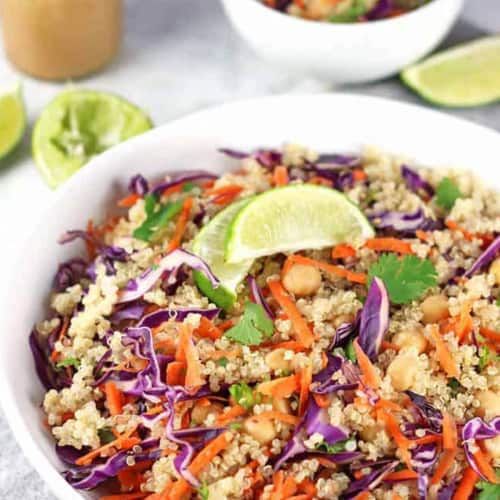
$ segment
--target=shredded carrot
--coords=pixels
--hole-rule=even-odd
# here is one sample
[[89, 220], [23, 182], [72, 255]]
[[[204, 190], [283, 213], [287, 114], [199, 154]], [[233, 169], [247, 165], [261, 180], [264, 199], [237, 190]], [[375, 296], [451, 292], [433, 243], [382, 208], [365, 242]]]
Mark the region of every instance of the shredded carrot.
[[197, 387], [201, 386], [206, 382], [202, 376], [202, 371], [197, 350], [192, 341], [192, 330], [190, 326], [185, 323], [179, 323], [179, 349], [184, 357], [185, 359], [186, 365], [185, 386], [190, 387]]
[[331, 257], [334, 259], [344, 259], [348, 258], [353, 257], [356, 255], [356, 250], [351, 246], [347, 244], [340, 244], [335, 246], [332, 250]]
[[[97, 254], [97, 250], [95, 245], [92, 241], [86, 240], [85, 239], [85, 244], [88, 257], [89, 260], [93, 260]], [[89, 236], [95, 236], [95, 229], [93, 223], [93, 222], [90, 218], [87, 223], [87, 225], [86, 230]]]
[[365, 247], [375, 251], [390, 252], [395, 252], [401, 254], [412, 254], [414, 253], [411, 247], [411, 244], [407, 242], [399, 240], [400, 239], [389, 237], [384, 238], [373, 238], [366, 241], [364, 245]]
[[402, 412], [403, 408], [397, 404], [391, 401], [381, 398], [375, 403], [375, 408], [379, 408], [394, 411]]
[[299, 495], [295, 495], [287, 498], [287, 500], [309, 500], [313, 498], [314, 497], [308, 494], [301, 494]]
[[322, 270], [343, 278], [355, 283], [363, 284], [367, 284], [367, 275], [363, 273], [359, 273], [350, 271], [342, 267], [337, 266], [329, 264], [325, 262], [305, 257], [298, 255], [293, 255], [289, 257], [290, 260], [299, 264], [314, 266]]
[[200, 320], [199, 326], [195, 329], [194, 333], [200, 337], [204, 338], [208, 338], [212, 340], [216, 340], [222, 337], [223, 333], [214, 323], [207, 318], [202, 316]]
[[109, 412], [113, 416], [122, 414], [123, 395], [116, 385], [113, 381], [107, 381], [104, 386], [104, 391]]
[[475, 486], [479, 478], [478, 474], [470, 467], [467, 468], [451, 500], [468, 500], [472, 494], [475, 488]]
[[304, 413], [308, 402], [310, 386], [312, 382], [312, 366], [309, 364], [300, 371], [300, 381], [299, 404], [299, 409], [298, 413], [301, 417]]
[[329, 407], [330, 403], [330, 397], [326, 394], [313, 394], [314, 399], [317, 405], [321, 408], [325, 408]]
[[353, 500], [367, 500], [369, 497], [369, 492], [367, 491], [365, 491], [358, 494], [354, 497], [353, 496]]
[[491, 458], [489, 454], [485, 451], [478, 447], [476, 451], [473, 453], [473, 457], [476, 464], [479, 470], [488, 481], [495, 484], [500, 483], [491, 464]]
[[415, 471], [407, 469], [406, 469], [398, 471], [394, 472], [393, 472], [384, 477], [387, 480], [400, 481], [413, 480], [418, 478], [418, 474]]
[[283, 485], [284, 481], [284, 475], [283, 471], [277, 471], [273, 476], [273, 492], [271, 495], [270, 500], [284, 500], [282, 494]]
[[439, 328], [435, 324], [430, 331], [431, 338], [434, 342], [435, 346], [436, 354], [439, 362], [442, 368], [449, 377], [459, 378], [459, 370], [457, 365], [448, 349], [446, 344], [439, 332]]
[[447, 228], [453, 231], [458, 231], [462, 233], [465, 239], [469, 240], [469, 241], [473, 239], [474, 235], [470, 233], [460, 226], [455, 222], [450, 220], [446, 220], [445, 224]]
[[382, 340], [381, 347], [382, 350], [384, 351], [390, 349], [391, 349], [397, 352], [398, 351], [402, 348], [401, 347], [395, 344], [388, 341]]
[[273, 175], [274, 186], [284, 186], [288, 184], [289, 182], [288, 171], [286, 167], [281, 165], [276, 167], [275, 167]]
[[308, 183], [316, 185], [331, 187], [333, 186], [333, 182], [330, 180], [318, 176], [314, 176], [309, 179]]
[[107, 495], [99, 497], [99, 500], [136, 500], [144, 498], [148, 496], [148, 493], [140, 492], [136, 492], [134, 493], [125, 493], [113, 495]]
[[296, 341], [285, 341], [280, 343], [270, 344], [266, 345], [266, 347], [269, 347], [274, 350], [277, 349], [282, 349], [291, 350], [295, 352], [302, 352], [305, 350], [304, 346], [300, 343]]
[[362, 182], [366, 180], [367, 180], [367, 175], [363, 170], [359, 169], [354, 169], [353, 171], [352, 169], [353, 180], [356, 182]]
[[131, 194], [119, 200], [117, 203], [118, 206], [124, 208], [129, 208], [133, 206], [137, 201], [137, 200], [141, 198], [140, 195], [136, 194]]
[[184, 183], [179, 183], [181, 184], [176, 184], [167, 188], [163, 190], [162, 195], [162, 196], [167, 197], [173, 194], [181, 192], [184, 186]]
[[437, 443], [441, 441], [441, 437], [442, 436], [438, 435], [431, 434], [420, 438], [413, 439], [412, 442], [413, 443], [417, 445], [420, 445], [433, 443]]
[[233, 327], [235, 323], [234, 322], [233, 320], [227, 320], [217, 325], [219, 329], [223, 332]]
[[359, 345], [358, 341], [356, 338], [353, 343], [353, 344], [357, 358], [358, 364], [362, 373], [364, 383], [369, 387], [373, 389], [377, 389], [381, 385], [381, 380], [377, 372], [375, 367]]
[[403, 500], [401, 496], [395, 493], [394, 493], [392, 497], [392, 500]]
[[179, 247], [187, 225], [193, 204], [193, 198], [187, 197], [184, 201], [181, 213], [179, 215], [174, 233], [172, 238], [169, 243], [167, 248], [167, 252], [170, 252], [175, 249]]
[[317, 489], [314, 483], [311, 479], [306, 478], [299, 483], [298, 486], [299, 491], [303, 492], [312, 497], [316, 496], [317, 492]]
[[277, 411], [266, 411], [259, 414], [253, 416], [252, 419], [256, 421], [263, 420], [277, 420], [294, 426], [298, 425], [299, 421], [300, 421], [299, 417], [285, 413]]
[[482, 336], [486, 338], [495, 342], [500, 342], [500, 333], [483, 327], [481, 327], [479, 331]]
[[431, 485], [435, 485], [439, 483], [445, 476], [453, 465], [457, 453], [457, 449], [449, 449], [443, 451], [430, 483]]
[[183, 385], [186, 373], [186, 364], [182, 361], [171, 361], [167, 366], [167, 375], [166, 373], [167, 380], [168, 385]]
[[293, 476], [288, 476], [284, 481], [282, 490], [283, 500], [288, 499], [294, 495], [297, 490], [297, 484]]
[[458, 439], [457, 434], [457, 427], [455, 422], [449, 413], [443, 411], [443, 419], [442, 423], [443, 431], [443, 448], [446, 450], [452, 450], [457, 448]]
[[413, 470], [411, 462], [411, 455], [409, 449], [411, 442], [401, 431], [398, 423], [395, 417], [389, 411], [383, 410], [379, 412], [379, 414], [383, 420], [387, 431], [393, 438], [400, 451], [402, 459], [410, 470]]
[[472, 305], [470, 301], [466, 301], [461, 307], [460, 316], [459, 314], [458, 320], [453, 323], [453, 328], [459, 342], [463, 342], [468, 335], [472, 332], [473, 328], [473, 323], [472, 318], [470, 312]]
[[[68, 330], [70, 322], [70, 318], [66, 316], [65, 316], [63, 320], [63, 323], [60, 330], [58, 338], [58, 342], [61, 342], [62, 340], [65, 336]], [[51, 361], [55, 362], [59, 360], [60, 352], [55, 349], [54, 349], [51, 354]]]
[[246, 411], [244, 407], [240, 405], [234, 405], [226, 412], [219, 415], [216, 420], [216, 424], [220, 426], [226, 425], [235, 419], [240, 417], [246, 414]]
[[224, 205], [231, 202], [240, 194], [243, 189], [241, 186], [235, 185], [230, 185], [221, 187], [209, 189], [206, 193], [207, 195], [214, 196], [211, 201], [215, 204], [220, 205]]
[[218, 360], [222, 358], [235, 358], [240, 356], [242, 352], [238, 349], [233, 349], [235, 350], [216, 350], [206, 353], [209, 358], [214, 359]]
[[[225, 449], [233, 437], [231, 432], [226, 431], [208, 443], [196, 456], [192, 461], [188, 468], [189, 472], [196, 477], [221, 451]], [[163, 490], [162, 495], [165, 494], [165, 499], [172, 500], [180, 500], [192, 491], [192, 488], [188, 482], [183, 478], [182, 478], [172, 484], [170, 484]]]
[[416, 233], [417, 238], [425, 242], [426, 241], [428, 240], [428, 233], [424, 231], [420, 230], [416, 230], [415, 235]]
[[260, 383], [258, 386], [258, 392], [264, 395], [268, 396], [272, 396], [278, 398], [285, 398], [290, 397], [293, 393], [298, 392], [300, 388], [299, 379], [296, 375], [290, 375], [290, 376], [279, 378], [269, 381]]
[[312, 333], [306, 321], [299, 311], [294, 303], [283, 287], [280, 281], [270, 281], [268, 285], [272, 295], [287, 315], [292, 323], [293, 329], [298, 341], [306, 348], [308, 348], [312, 345], [314, 338]]

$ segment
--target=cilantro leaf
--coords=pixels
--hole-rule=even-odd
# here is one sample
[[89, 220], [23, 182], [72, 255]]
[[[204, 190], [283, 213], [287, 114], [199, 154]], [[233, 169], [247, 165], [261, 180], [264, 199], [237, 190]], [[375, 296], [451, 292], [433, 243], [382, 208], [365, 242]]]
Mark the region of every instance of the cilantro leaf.
[[394, 254], [384, 254], [369, 268], [369, 285], [375, 275], [382, 279], [388, 291], [391, 301], [396, 304], [407, 304], [419, 298], [424, 294], [426, 290], [437, 284], [437, 273], [435, 268], [431, 261], [427, 259], [422, 260], [413, 255], [406, 255], [400, 259]]
[[254, 397], [252, 388], [248, 384], [244, 383], [230, 385], [229, 392], [234, 401], [238, 404], [247, 409], [251, 408], [256, 402]]
[[69, 357], [57, 363], [56, 368], [63, 368], [67, 367], [72, 366], [77, 369], [78, 369], [80, 365], [80, 361], [75, 358]]
[[345, 354], [347, 358], [348, 359], [352, 362], [355, 363], [357, 360], [357, 358], [353, 343], [353, 339], [350, 339], [345, 348]]
[[358, 21], [361, 16], [365, 14], [369, 11], [371, 7], [371, 3], [366, 0], [353, 0], [352, 4], [351, 4], [345, 9], [341, 12], [337, 14], [330, 16], [328, 20], [331, 22], [338, 23], [354, 22]]
[[448, 210], [452, 209], [457, 199], [464, 197], [463, 193], [459, 189], [457, 185], [450, 178], [446, 177], [441, 180], [436, 189], [436, 203], [443, 208]]
[[455, 397], [462, 388], [462, 386], [459, 381], [455, 378], [453, 377], [448, 381], [447, 386], [450, 387], [453, 397]]
[[103, 445], [107, 444], [116, 440], [116, 436], [113, 433], [111, 427], [106, 426], [99, 429], [98, 430], [98, 434], [100, 441], [101, 445]]
[[245, 305], [244, 313], [237, 325], [226, 331], [225, 336], [239, 343], [246, 345], [260, 345], [263, 339], [271, 336], [274, 332], [274, 325], [272, 320], [268, 318], [262, 306], [248, 301]]
[[490, 362], [494, 360], [495, 357], [491, 351], [487, 346], [481, 346], [479, 349], [479, 370], [482, 371]]
[[319, 451], [325, 452], [329, 454], [333, 454], [345, 451], [347, 443], [353, 439], [349, 438], [348, 439], [340, 441], [336, 443], [331, 445], [327, 443], [324, 441], [316, 445], [316, 449]]
[[174, 203], [169, 202], [162, 204], [156, 209], [156, 198], [152, 195], [145, 195], [145, 209], [147, 217], [140, 227], [135, 229], [133, 233], [134, 238], [149, 242], [153, 236], [181, 211], [183, 205], [182, 201], [172, 202]]
[[[477, 489], [481, 491], [477, 497], [477, 500], [497, 500], [500, 496], [500, 484], [496, 484], [485, 481], [479, 481], [476, 486]], [[500, 469], [496, 469], [496, 474], [500, 479]]]
[[205, 482], [207, 481], [203, 481], [202, 485], [198, 488], [196, 490], [202, 500], [208, 500], [209, 498], [209, 493], [208, 484]]
[[222, 357], [217, 361], [217, 365], [222, 367], [226, 367], [229, 361], [228, 358], [224, 357]]

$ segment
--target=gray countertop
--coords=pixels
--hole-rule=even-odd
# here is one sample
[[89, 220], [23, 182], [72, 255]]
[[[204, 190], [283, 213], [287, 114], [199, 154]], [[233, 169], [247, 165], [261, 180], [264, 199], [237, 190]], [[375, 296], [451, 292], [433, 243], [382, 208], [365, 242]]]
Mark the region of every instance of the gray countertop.
[[[257, 58], [232, 30], [217, 0], [127, 0], [125, 44], [118, 60], [103, 72], [81, 82], [82, 86], [113, 91], [129, 98], [149, 112], [157, 125], [190, 112], [228, 101], [263, 95], [300, 92], [322, 92], [334, 90], [330, 85], [300, 78], [271, 67]], [[0, 412], [0, 498], [32, 500], [55, 498], [22, 454]], [[21, 188], [26, 192], [35, 193], [37, 201], [43, 205], [52, 194], [41, 182], [30, 160], [29, 143], [28, 139], [5, 168], [0, 170], [0, 204], [8, 205], [18, 196]], [[500, 30], [500, 5], [498, 0], [467, 0], [464, 14], [445, 44], [451, 44]], [[29, 120], [31, 124], [44, 105], [61, 89], [60, 85], [42, 82], [23, 77]], [[376, 83], [343, 89], [349, 91], [387, 97], [425, 105], [394, 78]], [[500, 130], [500, 104], [486, 107], [448, 112]], [[0, 83], [14, 81], [21, 78], [0, 53]], [[19, 227], [23, 219], [28, 221], [29, 211], [25, 210], [15, 222]], [[11, 251], [15, 250], [16, 238], [12, 238]]]

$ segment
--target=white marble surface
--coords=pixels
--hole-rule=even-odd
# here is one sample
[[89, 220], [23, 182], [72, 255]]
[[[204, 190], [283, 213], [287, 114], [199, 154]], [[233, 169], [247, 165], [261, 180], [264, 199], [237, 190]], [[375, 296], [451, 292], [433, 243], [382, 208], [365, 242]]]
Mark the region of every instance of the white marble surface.
[[[125, 45], [118, 60], [105, 71], [77, 84], [86, 87], [113, 91], [127, 97], [149, 112], [156, 124], [161, 124], [190, 112], [228, 101], [262, 95], [295, 92], [316, 92], [333, 90], [328, 84], [305, 80], [273, 68], [258, 60], [230, 28], [217, 0], [127, 0]], [[36, 172], [30, 158], [28, 133], [25, 142], [5, 166], [0, 163], [0, 211], [2, 215], [2, 248], [4, 252], [14, 252], [23, 234], [29, 231], [31, 215], [39, 210], [51, 198], [51, 193], [43, 184]], [[21, 453], [0, 412], [0, 499], [54, 499], [48, 488], [33, 470]], [[468, 0], [464, 14], [446, 44], [465, 40], [490, 32], [500, 31], [500, 5], [498, 0]], [[23, 78], [30, 125], [46, 103], [61, 89], [61, 85], [36, 81], [17, 74], [0, 52], [0, 85]], [[396, 78], [382, 82], [346, 89], [357, 92], [389, 97], [416, 103], [421, 102], [400, 84]], [[500, 103], [487, 107], [449, 112], [500, 130]]]

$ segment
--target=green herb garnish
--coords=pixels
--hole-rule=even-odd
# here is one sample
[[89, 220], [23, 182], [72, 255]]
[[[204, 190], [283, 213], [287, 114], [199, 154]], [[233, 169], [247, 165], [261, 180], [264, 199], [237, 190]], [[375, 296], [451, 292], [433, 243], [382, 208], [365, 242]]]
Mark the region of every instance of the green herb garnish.
[[491, 350], [486, 346], [481, 346], [479, 349], [479, 368], [481, 372], [490, 362], [491, 362], [493, 357], [492, 354]]
[[209, 493], [208, 484], [205, 482], [207, 481], [203, 481], [201, 486], [195, 490], [197, 491], [197, 492], [200, 496], [201, 500], [208, 500], [209, 498]]
[[221, 357], [217, 362], [218, 366], [225, 367], [226, 367], [229, 361], [226, 357]]
[[262, 306], [248, 301], [245, 305], [244, 313], [237, 325], [226, 331], [225, 336], [241, 344], [248, 345], [260, 345], [264, 338], [268, 338], [274, 334], [274, 325], [272, 320], [268, 318]]
[[325, 452], [329, 454], [333, 454], [338, 453], [345, 451], [346, 447], [346, 444], [352, 440], [350, 437], [349, 439], [343, 440], [331, 445], [323, 441], [323, 442], [316, 445], [316, 449], [319, 451]]
[[116, 440], [116, 436], [112, 433], [111, 427], [103, 427], [99, 429], [98, 430], [98, 435], [102, 446], [103, 445], [104, 445], [112, 442]]
[[230, 385], [229, 392], [234, 401], [238, 404], [247, 409], [251, 408], [256, 402], [254, 397], [252, 388], [248, 384], [244, 383]]
[[69, 357], [57, 363], [56, 368], [63, 368], [67, 367], [72, 366], [77, 369], [78, 369], [80, 365], [80, 361], [78, 359], [71, 357]]
[[371, 3], [366, 0], [354, 0], [351, 5], [342, 12], [331, 16], [327, 19], [331, 22], [336, 23], [343, 23], [354, 22], [358, 21], [360, 17], [367, 13], [371, 7]]
[[357, 358], [353, 343], [353, 339], [350, 339], [347, 344], [345, 348], [345, 354], [347, 358], [348, 359], [352, 362], [355, 363], [357, 362]]
[[369, 268], [369, 284], [374, 276], [381, 278], [387, 288], [392, 303], [399, 304], [407, 304], [419, 298], [430, 288], [437, 284], [437, 273], [435, 268], [431, 261], [427, 259], [421, 259], [412, 255], [406, 255], [401, 259], [394, 254], [384, 254]]
[[496, 301], [497, 306], [499, 306], [500, 308], [500, 293]]
[[174, 217], [182, 210], [183, 203], [182, 201], [172, 202], [168, 202], [164, 204], [160, 204], [158, 208], [156, 208], [157, 202], [154, 195], [145, 195], [145, 209], [147, 217], [140, 227], [134, 230], [133, 234], [134, 238], [149, 242], [153, 236], [160, 230]]
[[450, 178], [446, 177], [441, 180], [436, 189], [436, 203], [441, 207], [448, 210], [452, 209], [457, 199], [465, 196], [462, 193], [459, 189], [455, 182], [453, 182]]
[[242, 428], [242, 423], [238, 422], [234, 422], [229, 424], [229, 428], [232, 430], [238, 430]]
[[451, 378], [448, 382], [447, 384], [450, 388], [453, 396], [457, 396], [456, 395], [462, 387], [462, 386], [459, 381], [455, 378]]
[[[498, 500], [500, 497], [500, 484], [496, 484], [485, 481], [479, 481], [476, 486], [477, 489], [481, 491], [477, 497], [477, 500]], [[496, 469], [495, 471], [498, 478], [500, 478], [500, 469]]]

